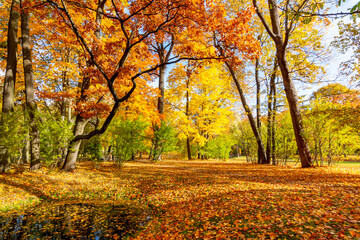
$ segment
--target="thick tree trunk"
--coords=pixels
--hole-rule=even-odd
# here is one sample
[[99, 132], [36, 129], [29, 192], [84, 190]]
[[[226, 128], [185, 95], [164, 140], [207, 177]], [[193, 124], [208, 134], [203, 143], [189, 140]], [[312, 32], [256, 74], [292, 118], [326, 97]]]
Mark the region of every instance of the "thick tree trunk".
[[16, 80], [17, 62], [17, 48], [18, 40], [17, 36], [18, 28], [18, 22], [20, 15], [20, 0], [13, 0], [11, 5], [10, 16], [8, 24], [8, 28], [7, 51], [7, 63], [5, 75], [3, 94], [3, 99], [2, 112], [7, 113], [13, 111], [14, 105], [15, 84]]
[[297, 96], [294, 84], [290, 76], [287, 64], [284, 55], [280, 51], [277, 55], [279, 62], [279, 66], [282, 73], [284, 86], [288, 103], [289, 105], [295, 137], [298, 149], [301, 162], [303, 168], [311, 167], [311, 156], [309, 148], [307, 142], [305, 138], [305, 132], [303, 126], [300, 109], [298, 103]]
[[265, 151], [258, 129], [256, 125], [255, 119], [254, 119], [251, 111], [246, 101], [243, 91], [234, 71], [231, 66], [227, 63], [226, 64], [226, 65], [234, 81], [239, 93], [241, 101], [247, 116], [257, 143], [259, 151], [260, 159], [260, 163], [265, 164], [267, 163]]
[[165, 65], [159, 68], [159, 83], [160, 97], [158, 97], [158, 110], [160, 114], [163, 114], [164, 112], [164, 100], [165, 86], [164, 88], [165, 82], [165, 75], [166, 65]]
[[37, 119], [36, 114], [37, 108], [35, 100], [34, 88], [33, 77], [32, 60], [31, 55], [30, 36], [29, 21], [29, 14], [26, 10], [21, 13], [21, 28], [22, 44], [23, 60], [24, 76], [25, 82], [26, 104], [26, 108], [28, 112], [29, 116], [30, 134], [30, 169], [35, 170], [41, 168], [40, 155], [40, 140]]
[[[14, 107], [15, 91], [15, 87], [17, 67], [17, 44], [18, 40], [17, 36], [18, 28], [18, 22], [20, 15], [20, 0], [13, 0], [11, 5], [10, 14], [8, 25], [7, 42], [7, 62], [4, 82], [3, 93], [2, 114], [9, 114], [13, 111]], [[10, 170], [11, 166], [11, 162], [10, 155], [7, 148], [9, 146], [2, 146], [0, 142], [0, 172], [4, 172]], [[7, 121], [3, 117], [0, 122]]]
[[192, 159], [191, 152], [191, 141], [189, 136], [186, 141], [187, 151], [188, 160], [191, 160]]
[[[67, 171], [73, 171], [75, 168], [75, 166], [78, 156], [81, 143], [81, 140], [77, 141], [75, 141], [70, 143], [68, 149], [68, 150], [64, 164], [62, 168], [62, 170]], [[73, 132], [74, 136], [81, 135], [84, 131], [84, 129], [88, 121], [88, 120], [83, 118], [79, 115], [77, 115], [77, 116]]]

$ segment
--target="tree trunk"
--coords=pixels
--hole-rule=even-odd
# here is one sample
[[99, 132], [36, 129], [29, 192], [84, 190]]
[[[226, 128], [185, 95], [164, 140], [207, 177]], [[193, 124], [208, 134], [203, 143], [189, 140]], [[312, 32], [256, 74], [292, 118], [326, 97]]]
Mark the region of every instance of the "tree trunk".
[[276, 165], [276, 147], [275, 143], [276, 137], [276, 128], [275, 130], [276, 116], [277, 107], [276, 105], [277, 103], [276, 88], [275, 78], [274, 77], [272, 85], [273, 89], [273, 101], [272, 114], [272, 118], [271, 125], [272, 123], [271, 130], [271, 135], [272, 141], [271, 139], [272, 145], [272, 155], [271, 153], [272, 163], [274, 165]]
[[188, 137], [186, 142], [187, 148], [187, 152], [188, 160], [191, 160], [192, 159], [191, 152], [191, 144], [190, 137]]
[[165, 75], [166, 65], [165, 65], [159, 68], [159, 83], [160, 97], [158, 97], [158, 108], [159, 114], [163, 114], [164, 112], [164, 94], [165, 90], [164, 86], [165, 80]]
[[235, 83], [239, 93], [241, 101], [248, 118], [254, 135], [258, 146], [260, 158], [260, 163], [264, 164], [268, 163], [266, 159], [265, 150], [257, 127], [251, 111], [248, 105], [247, 104], [243, 91], [234, 71], [231, 66], [227, 63], [226, 64], [226, 65]]
[[282, 73], [284, 86], [288, 103], [289, 105], [295, 137], [298, 149], [301, 162], [303, 168], [311, 167], [311, 156], [309, 148], [307, 142], [305, 138], [305, 132], [303, 126], [300, 109], [298, 103], [297, 96], [294, 84], [290, 76], [286, 60], [284, 54], [278, 50], [277, 56], [279, 61], [279, 66]]
[[25, 82], [26, 104], [26, 108], [29, 115], [30, 135], [30, 169], [35, 170], [41, 168], [40, 155], [40, 140], [37, 119], [36, 114], [37, 108], [35, 100], [34, 88], [33, 77], [32, 60], [31, 55], [30, 36], [29, 21], [29, 14], [25, 9], [21, 14], [21, 28], [22, 44], [23, 60], [24, 76]]
[[[10, 114], [14, 110], [15, 88], [16, 77], [17, 67], [17, 44], [18, 40], [17, 36], [18, 28], [18, 22], [20, 15], [20, 0], [13, 0], [11, 5], [10, 14], [8, 25], [7, 42], [7, 62], [4, 82], [3, 93], [3, 97], [2, 112], [4, 117], [4, 114]], [[11, 162], [10, 155], [7, 148], [9, 146], [2, 146], [0, 142], [0, 172], [5, 172], [11, 169]], [[7, 121], [3, 117], [0, 122]]]
[[[275, 90], [276, 92], [275, 85], [276, 74], [277, 66], [278, 68], [276, 57], [274, 60], [273, 72], [271, 73], [270, 80], [269, 89], [270, 87], [268, 98], [268, 105], [267, 126], [267, 139], [266, 154], [269, 164], [273, 154], [274, 146], [272, 146], [272, 138], [273, 138], [272, 134], [273, 134], [275, 129], [274, 128], [275, 126], [273, 121], [275, 121], [274, 115], [276, 110], [274, 109], [275, 95]], [[274, 160], [272, 163], [274, 164]]]
[[[67, 171], [73, 171], [75, 168], [75, 166], [78, 156], [81, 143], [81, 140], [77, 141], [75, 141], [70, 143], [68, 149], [68, 150], [64, 164], [62, 168], [62, 170]], [[77, 115], [77, 116], [73, 132], [75, 137], [76, 136], [82, 134], [86, 125], [88, 121], [88, 120], [83, 118], [79, 115]]]
[[18, 22], [20, 15], [20, 0], [13, 0], [11, 5], [10, 16], [8, 24], [7, 55], [7, 63], [5, 75], [3, 94], [3, 101], [2, 112], [7, 113], [13, 111], [14, 105], [15, 84], [16, 80], [17, 64], [17, 46], [18, 40], [17, 36], [18, 28]]
[[[186, 106], [185, 113], [188, 119], [189, 119], [190, 111], [189, 107], [190, 101], [189, 89], [190, 85], [190, 77], [188, 72], [188, 78], [186, 82]], [[190, 136], [188, 136], [187, 139], [186, 143], [187, 145], [187, 150], [188, 160], [190, 160], [192, 159], [191, 154], [191, 144]]]
[[[261, 131], [260, 126], [261, 128], [260, 113], [260, 88], [259, 69], [259, 59], [256, 59], [255, 64], [255, 72], [256, 90], [256, 125], [259, 133], [260, 139], [261, 137]], [[258, 163], [260, 164], [262, 163], [261, 158], [261, 150], [258, 146]]]
[[[266, 155], [269, 160], [271, 157], [271, 150], [272, 150], [271, 146], [271, 142], [272, 136], [271, 137], [272, 131], [272, 116], [273, 98], [273, 89], [271, 85], [271, 81], [272, 79], [270, 79], [270, 83], [268, 95], [268, 104], [267, 123], [267, 136], [266, 151]], [[272, 76], [270, 77], [272, 78]]]
[[29, 135], [27, 135], [24, 140], [24, 145], [23, 149], [22, 162], [25, 163], [29, 163], [30, 161], [30, 146]]

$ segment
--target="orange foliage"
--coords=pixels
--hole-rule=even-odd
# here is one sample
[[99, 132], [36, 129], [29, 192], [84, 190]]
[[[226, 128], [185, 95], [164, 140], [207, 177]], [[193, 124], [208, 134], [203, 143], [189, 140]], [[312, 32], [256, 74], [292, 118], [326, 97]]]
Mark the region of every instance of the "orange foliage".
[[68, 200], [85, 202], [90, 201], [122, 201], [126, 199], [133, 201], [135, 205], [139, 203], [151, 206], [152, 210], [151, 219], [145, 228], [136, 238], [141, 239], [196, 239], [228, 239], [262, 238], [269, 239], [360, 239], [360, 204], [358, 200], [360, 188], [360, 170], [356, 168], [315, 168], [305, 169], [247, 164], [236, 161], [221, 162], [217, 161], [172, 161], [168, 160], [154, 164], [135, 162], [126, 163], [122, 169], [115, 168], [111, 163], [102, 163], [99, 168], [92, 168], [92, 163], [79, 163], [77, 171], [72, 173], [57, 172], [49, 173], [46, 170], [0, 175], [0, 192], [7, 192], [0, 197], [3, 206], [17, 202], [20, 195], [25, 200], [30, 198], [43, 199], [52, 202]]

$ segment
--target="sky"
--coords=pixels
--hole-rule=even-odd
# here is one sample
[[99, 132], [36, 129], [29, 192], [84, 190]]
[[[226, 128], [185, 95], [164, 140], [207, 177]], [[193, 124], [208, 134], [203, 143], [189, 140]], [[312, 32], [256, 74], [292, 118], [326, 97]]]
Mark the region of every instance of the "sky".
[[[339, 77], [337, 76], [339, 72], [339, 65], [343, 62], [351, 58], [352, 52], [350, 51], [345, 54], [341, 54], [340, 52], [335, 49], [332, 49], [332, 52], [331, 57], [329, 63], [326, 68], [327, 75], [328, 75], [327, 79], [332, 80], [336, 80], [340, 81]], [[346, 22], [350, 22], [350, 16], [334, 19], [330, 19], [332, 23], [331, 24], [326, 35], [324, 37], [324, 45], [329, 46], [332, 40], [333, 42], [334, 38], [334, 37], [339, 35], [338, 27], [338, 23], [341, 21]], [[356, 4], [360, 0], [349, 0], [344, 2], [343, 2], [340, 7], [338, 7], [332, 6], [328, 13], [349, 12], [350, 8]]]

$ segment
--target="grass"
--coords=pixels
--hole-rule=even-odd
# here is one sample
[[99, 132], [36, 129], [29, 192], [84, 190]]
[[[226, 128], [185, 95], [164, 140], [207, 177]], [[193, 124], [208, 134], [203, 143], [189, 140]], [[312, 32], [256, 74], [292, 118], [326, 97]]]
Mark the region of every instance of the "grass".
[[360, 239], [360, 167], [351, 168], [347, 162], [335, 167], [321, 167], [305, 169], [281, 166], [271, 166], [248, 164], [241, 160], [215, 161], [185, 161], [165, 160], [157, 163], [141, 162], [128, 162], [120, 170], [110, 163], [101, 163], [99, 168], [95, 168], [92, 162], [81, 162], [76, 171], [69, 173], [44, 169], [33, 172], [17, 169], [12, 174], [0, 174], [0, 211], [4, 214], [22, 210], [40, 202], [55, 203], [63, 201], [86, 202], [110, 202], [129, 201], [135, 204], [148, 205], [152, 210], [152, 218], [144, 229], [137, 235], [137, 239], [236, 239], [240, 238], [289, 239]]

